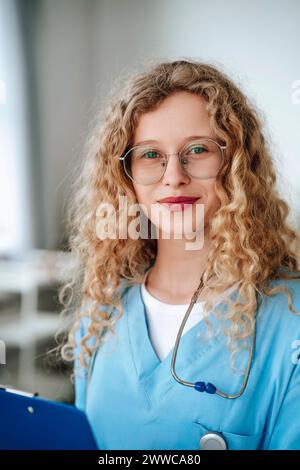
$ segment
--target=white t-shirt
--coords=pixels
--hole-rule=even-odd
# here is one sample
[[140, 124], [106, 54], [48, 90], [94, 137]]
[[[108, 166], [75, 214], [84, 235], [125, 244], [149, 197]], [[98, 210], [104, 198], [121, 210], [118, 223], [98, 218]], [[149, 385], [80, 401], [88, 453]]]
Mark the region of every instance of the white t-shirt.
[[[144, 280], [141, 286], [141, 292], [146, 311], [149, 334], [152, 345], [157, 355], [161, 361], [165, 358], [174, 346], [179, 328], [185, 314], [190, 304], [169, 304], [161, 301], [150, 294], [145, 285], [146, 278], [149, 272], [149, 269], [145, 275]], [[183, 335], [198, 322], [203, 318], [203, 308], [205, 301], [200, 301], [195, 304], [188, 318], [182, 333]], [[232, 291], [235, 286], [232, 286], [228, 291]], [[219, 300], [220, 302], [223, 295]]]
[[[165, 303], [152, 296], [146, 288], [145, 283], [148, 271], [141, 286], [141, 290], [142, 296], [145, 306], [150, 339], [158, 357], [161, 361], [168, 355], [169, 351], [173, 348], [180, 325], [188, 308], [189, 304], [184, 304], [178, 305]], [[183, 334], [196, 324], [196, 323], [202, 319], [203, 307], [204, 301], [195, 303], [192, 311], [189, 316], [182, 333]]]

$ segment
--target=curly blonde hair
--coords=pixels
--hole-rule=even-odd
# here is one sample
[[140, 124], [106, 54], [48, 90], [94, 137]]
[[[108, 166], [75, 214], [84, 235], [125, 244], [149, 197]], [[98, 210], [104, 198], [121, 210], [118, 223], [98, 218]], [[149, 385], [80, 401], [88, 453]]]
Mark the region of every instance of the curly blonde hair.
[[[207, 266], [203, 278], [207, 293], [204, 311], [206, 321], [215, 297], [234, 284], [239, 283], [238, 293], [244, 302], [233, 302], [228, 298], [230, 326], [223, 331], [228, 337], [228, 346], [233, 356], [239, 340], [249, 338], [253, 335], [259, 294], [270, 296], [282, 291], [287, 295], [289, 309], [296, 313], [292, 308], [290, 291], [284, 286], [269, 288], [268, 284], [271, 279], [291, 279], [300, 278], [297, 256], [299, 252], [299, 233], [287, 220], [290, 212], [288, 204], [279, 196], [274, 162], [266, 138], [263, 134], [263, 124], [258, 110], [225, 73], [213, 65], [197, 61], [185, 60], [174, 60], [152, 64], [147, 70], [130, 77], [109, 99], [108, 106], [98, 120], [87, 142], [87, 153], [74, 186], [74, 193], [69, 210], [70, 249], [80, 263], [71, 281], [62, 286], [59, 297], [64, 309], [72, 312], [72, 324], [61, 350], [62, 359], [74, 361], [75, 334], [84, 316], [89, 318], [88, 328], [80, 343], [79, 364], [85, 368], [94, 350], [100, 346], [107, 330], [114, 332], [113, 326], [123, 313], [119, 286], [124, 283], [129, 286], [143, 281], [145, 271], [154, 262], [157, 251], [157, 239], [98, 239], [96, 232], [97, 209], [102, 202], [110, 202], [116, 210], [120, 195], [127, 195], [129, 205], [138, 202], [131, 182], [124, 173], [119, 157], [130, 147], [134, 130], [140, 114], [156, 109], [166, 97], [176, 92], [187, 91], [204, 97], [207, 102], [212, 130], [227, 145], [223, 164], [215, 182], [215, 191], [222, 204], [210, 221], [211, 250], [207, 259]], [[119, 316], [115, 319], [109, 314], [107, 306], [117, 309]], [[93, 346], [86, 344], [92, 337], [96, 340]]]

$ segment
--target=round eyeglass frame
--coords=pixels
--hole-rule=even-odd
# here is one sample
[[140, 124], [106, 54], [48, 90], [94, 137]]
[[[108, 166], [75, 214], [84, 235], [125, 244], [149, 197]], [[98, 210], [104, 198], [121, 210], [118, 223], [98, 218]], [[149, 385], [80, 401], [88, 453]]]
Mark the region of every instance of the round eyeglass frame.
[[[168, 153], [162, 152], [163, 156], [164, 156], [167, 163], [164, 170], [161, 175], [158, 179], [152, 182], [148, 183], [140, 183], [136, 182], [126, 169], [126, 157], [133, 149], [138, 148], [142, 148], [144, 145], [138, 145], [131, 148], [122, 156], [118, 157], [118, 161], [119, 160], [123, 161], [123, 167], [126, 174], [131, 180], [137, 184], [148, 185], [154, 184], [161, 180], [165, 173], [168, 163], [169, 159], [167, 157], [172, 156], [170, 155], [175, 155], [179, 157], [183, 150], [188, 147], [192, 144], [200, 141], [200, 139], [206, 141], [210, 141], [217, 145], [221, 152], [222, 162], [224, 158], [224, 151], [227, 147], [226, 145], [222, 145], [217, 142], [213, 139], [206, 137], [202, 137], [204, 138], [194, 139], [189, 142], [184, 144], [179, 150], [178, 152], [174, 153]], [[213, 177], [204, 178], [202, 177], [197, 177], [190, 175], [188, 171], [182, 166], [181, 159], [179, 158], [180, 163], [181, 167], [185, 173], [189, 176], [194, 179], [209, 179]], [[153, 147], [154, 151], [156, 148], [154, 145]], [[146, 148], [146, 143], [145, 146]]]

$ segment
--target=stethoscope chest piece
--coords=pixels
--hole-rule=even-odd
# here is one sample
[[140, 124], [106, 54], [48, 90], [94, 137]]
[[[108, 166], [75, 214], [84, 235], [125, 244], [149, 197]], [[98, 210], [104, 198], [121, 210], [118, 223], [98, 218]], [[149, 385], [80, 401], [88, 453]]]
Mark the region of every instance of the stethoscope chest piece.
[[208, 432], [202, 436], [199, 443], [199, 446], [201, 450], [227, 450], [227, 444], [224, 438], [220, 433], [212, 432]]

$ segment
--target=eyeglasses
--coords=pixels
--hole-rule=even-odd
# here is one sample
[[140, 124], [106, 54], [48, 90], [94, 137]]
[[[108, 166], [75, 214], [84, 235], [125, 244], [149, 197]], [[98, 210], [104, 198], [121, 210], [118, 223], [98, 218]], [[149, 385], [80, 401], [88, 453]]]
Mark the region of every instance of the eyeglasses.
[[166, 170], [169, 156], [174, 155], [178, 156], [182, 168], [186, 174], [193, 178], [202, 179], [214, 178], [219, 172], [224, 156], [223, 152], [227, 148], [210, 138], [200, 138], [192, 141], [186, 144], [180, 149], [178, 153], [171, 154], [167, 154], [158, 148], [149, 144], [136, 146], [130, 149], [122, 156], [117, 158], [123, 161], [123, 165], [125, 173], [133, 182], [144, 185], [149, 185], [158, 182], [163, 176]]

